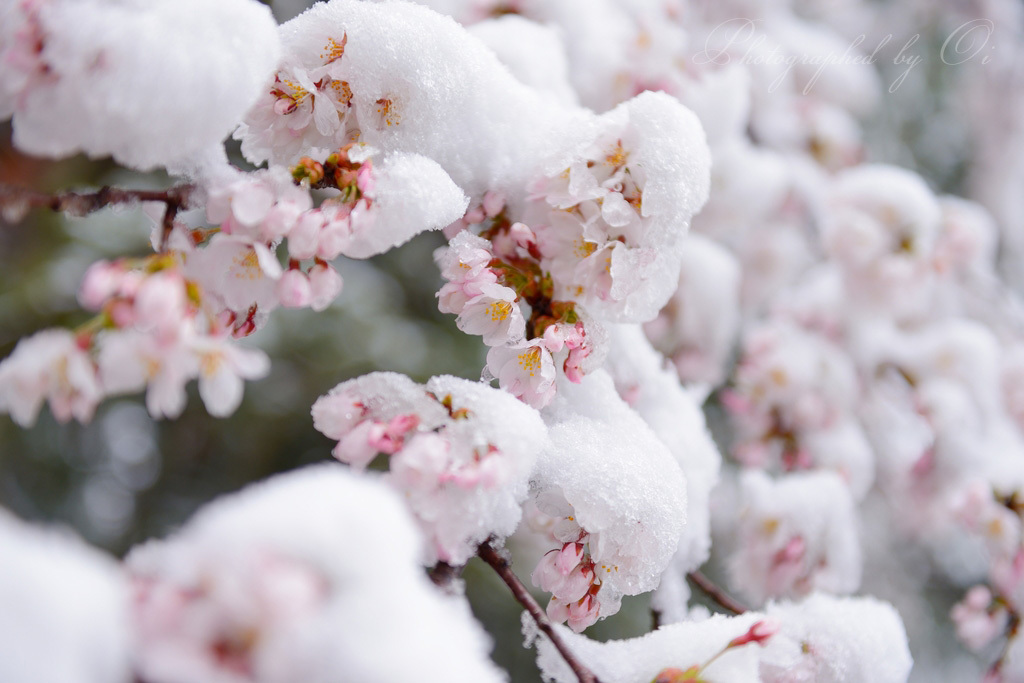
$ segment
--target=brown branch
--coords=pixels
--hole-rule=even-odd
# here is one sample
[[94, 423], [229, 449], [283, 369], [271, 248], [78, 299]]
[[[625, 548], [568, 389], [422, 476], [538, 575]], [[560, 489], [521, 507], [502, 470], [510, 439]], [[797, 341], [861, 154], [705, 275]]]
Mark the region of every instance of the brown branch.
[[719, 605], [734, 614], [741, 614], [749, 610], [747, 607], [735, 599], [730, 596], [716, 584], [699, 571], [693, 571], [686, 576], [710, 598]]
[[1006, 639], [1002, 645], [998, 659], [987, 669], [985, 680], [1000, 680], [1000, 674], [1014, 639], [1017, 637], [1021, 623], [1020, 617], [1014, 611], [1010, 610], [1010, 619], [1006, 631]]
[[50, 194], [0, 183], [0, 209], [18, 216], [33, 208], [45, 208], [55, 211], [65, 212], [79, 216], [93, 212], [108, 206], [130, 204], [146, 201], [163, 202], [166, 206], [162, 227], [161, 251], [173, 227], [177, 212], [186, 206], [194, 189], [193, 185], [182, 185], [163, 190], [134, 190], [106, 187], [94, 192], [65, 192]]
[[428, 576], [435, 585], [445, 590], [449, 590], [452, 586], [454, 581], [458, 579], [461, 575], [463, 567], [456, 567], [444, 562], [439, 562], [428, 571]]
[[488, 541], [478, 547], [478, 556], [494, 570], [509, 588], [515, 598], [529, 613], [539, 628], [551, 641], [581, 683], [601, 683], [595, 674], [582, 664], [561, 638], [540, 606], [512, 570], [509, 561], [496, 551]]

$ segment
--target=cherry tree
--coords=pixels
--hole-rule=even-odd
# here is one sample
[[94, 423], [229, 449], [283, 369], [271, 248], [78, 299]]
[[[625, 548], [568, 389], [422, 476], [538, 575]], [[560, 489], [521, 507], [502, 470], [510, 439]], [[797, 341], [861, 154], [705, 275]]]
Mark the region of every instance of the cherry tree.
[[[28, 429], [46, 408], [56, 421], [89, 423], [111, 398], [139, 395], [151, 419], [175, 420], [186, 411], [193, 382], [210, 420], [235, 414], [250, 387], [272, 373], [274, 319], [295, 308], [309, 318], [364, 303], [348, 292], [344, 270], [435, 233], [441, 246], [415, 268], [441, 275], [435, 305], [450, 327], [479, 340], [481, 361], [472, 380], [434, 370], [423, 382], [389, 368], [345, 378], [311, 404], [288, 405], [329, 441], [315, 464], [271, 477], [206, 504], [174, 531], [136, 545], [120, 560], [66, 533], [0, 514], [0, 638], [14, 656], [0, 659], [2, 680], [171, 683], [309, 681], [508, 681], [490, 656], [494, 641], [469, 610], [464, 572], [472, 559], [489, 567], [522, 609], [521, 631], [545, 680], [617, 683], [934, 680], [950, 670], [991, 681], [1024, 680], [1024, 641], [1017, 636], [1024, 599], [1024, 397], [1024, 321], [1016, 293], [997, 266], [1013, 262], [1014, 207], [991, 182], [968, 198], [938, 194], [920, 173], [869, 155], [863, 122], [917, 65], [892, 76], [876, 63], [893, 13], [909, 35], [914, 18], [862, 2], [431, 0], [422, 3], [328, 0], [281, 24], [256, 0], [0, 0], [0, 117], [11, 119], [12, 145], [27, 156], [112, 158], [131, 180], [156, 169], [171, 178], [164, 188], [39, 191], [0, 184], [0, 210], [12, 225], [34, 209], [102, 217], [125, 205], [141, 205], [150, 249], [95, 261], [81, 272], [74, 326], [43, 329], [21, 338], [0, 366], [0, 411]], [[639, 637], [601, 640], [589, 629], [641, 599], [654, 627]], [[982, 144], [978, 177], [1020, 178], [1020, 126], [1004, 151]], [[999, 111], [1024, 110], [1024, 80], [1001, 62], [993, 66], [1013, 97]], [[999, 89], [962, 80], [949, 89], [998, 101]], [[987, 3], [979, 22], [1013, 16], [1010, 0]], [[941, 49], [949, 68], [971, 61], [968, 45]], [[963, 10], [939, 4], [922, 10], [951, 21]], [[938, 604], [949, 617], [931, 627]]]

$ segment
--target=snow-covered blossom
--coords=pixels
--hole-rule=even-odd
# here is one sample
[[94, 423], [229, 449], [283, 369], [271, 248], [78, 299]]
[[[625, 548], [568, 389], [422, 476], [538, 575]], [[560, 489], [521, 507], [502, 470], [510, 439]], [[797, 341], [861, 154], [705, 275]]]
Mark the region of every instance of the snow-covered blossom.
[[645, 326], [645, 331], [656, 347], [672, 360], [682, 380], [688, 383], [706, 383], [717, 386], [726, 377], [726, 366], [738, 333], [740, 306], [740, 264], [731, 253], [702, 235], [689, 234], [681, 251], [682, 260], [678, 288], [656, 318]]
[[842, 349], [825, 337], [784, 321], [773, 321], [747, 330], [743, 352], [734, 374], [734, 386], [726, 390], [722, 397], [738, 433], [733, 448], [734, 457], [746, 466], [787, 471], [820, 468], [834, 470], [846, 480], [859, 499], [866, 494], [874, 479], [874, 457], [861, 427], [855, 418], [859, 389], [855, 366]]
[[781, 623], [781, 629], [768, 643], [763, 654], [761, 668], [762, 680], [771, 683], [796, 680], [804, 680], [837, 683], [844, 681], [872, 681], [895, 683], [906, 681], [914, 662], [909, 651], [906, 631], [899, 615], [891, 605], [873, 598], [845, 598], [816, 593], [802, 601], [770, 604], [764, 612]]
[[203, 164], [211, 149], [216, 149], [257, 97], [282, 52], [269, 9], [247, 0], [228, 0], [211, 5], [200, 0], [167, 0], [140, 5], [98, 0], [48, 0], [12, 3], [8, 20], [21, 30], [0, 43], [0, 61], [5, 65], [0, 80], [0, 119], [13, 115], [14, 142], [22, 151], [59, 158], [83, 151], [91, 156], [111, 155], [122, 163], [145, 171], [159, 165], [181, 170]]
[[[535, 230], [544, 268], [550, 268], [557, 296], [577, 300], [614, 320], [641, 322], [652, 318], [671, 293], [671, 283], [678, 274], [680, 246], [690, 219], [706, 201], [708, 179], [703, 167], [707, 154], [704, 140], [693, 115], [674, 100], [661, 94], [644, 93], [602, 117], [600, 132], [590, 144], [568, 167], [536, 181], [532, 188], [534, 206], [528, 211], [526, 223]], [[665, 181], [672, 175], [676, 178], [671, 184]]]
[[[636, 683], [666, 680], [675, 683], [690, 680], [705, 680], [726, 683], [801, 681], [826, 681], [830, 683], [860, 681], [905, 682], [912, 664], [903, 623], [891, 606], [869, 598], [835, 598], [816, 593], [802, 602], [770, 604], [764, 612], [749, 612], [733, 617], [716, 615], [706, 619], [673, 624], [638, 638], [597, 642], [558, 626], [560, 635], [601, 680], [613, 683]], [[537, 639], [538, 663], [545, 677], [558, 683], [569, 683], [577, 678], [547, 639]], [[537, 637], [536, 626], [524, 620], [524, 631], [529, 641]], [[656, 678], [666, 671], [666, 679]]]
[[0, 613], [0, 636], [5, 644], [5, 655], [0, 660], [0, 679], [7, 681], [80, 681], [84, 683], [126, 683], [131, 680], [131, 650], [132, 642], [127, 582], [114, 560], [63, 531], [33, 528], [0, 509], [0, 541], [4, 548], [4, 561], [0, 563], [0, 597], [5, 607]]
[[[850, 285], [849, 294], [856, 304], [870, 310], [885, 310], [903, 318], [921, 316], [927, 303], [933, 281], [930, 264], [939, 232], [941, 215], [938, 202], [921, 178], [907, 171], [893, 167], [866, 165], [845, 171], [834, 180], [822, 226], [822, 241], [827, 253], [841, 265]], [[892, 291], [899, 291], [899, 296], [892, 296]]]
[[441, 269], [441, 274], [447, 281], [438, 294], [440, 311], [446, 313], [461, 314], [467, 302], [481, 294], [483, 285], [497, 283], [498, 274], [488, 267], [493, 257], [491, 243], [464, 230], [452, 239], [447, 248], [441, 249], [435, 256]]
[[[889, 595], [906, 617], [914, 645], [926, 649], [932, 625], [917, 578], [972, 588], [950, 614], [966, 646], [999, 654], [989, 677], [1024, 678], [1024, 638], [1016, 633], [1024, 607], [1024, 308], [1006, 285], [1020, 260], [1022, 150], [1019, 8], [1010, 0], [971, 5], [1001, 31], [999, 50], [924, 88], [912, 63], [894, 84], [910, 93], [876, 121], [953, 100], [972, 118], [970, 138], [946, 135], [943, 121], [963, 114], [917, 117], [899, 135], [929, 141], [906, 157], [932, 176], [862, 159], [892, 157], [861, 122], [882, 100], [882, 78], [889, 49], [927, 27], [932, 43], [967, 18], [964, 7], [920, 2], [914, 11], [876, 11], [861, 0], [669, 2], [593, 0], [424, 0], [461, 23], [405, 2], [322, 1], [275, 31], [265, 8], [250, 0], [127, 3], [110, 0], [10, 0], [0, 3], [0, 117], [13, 117], [14, 146], [33, 155], [105, 154], [133, 168], [164, 167], [190, 184], [186, 206], [170, 202], [151, 234], [156, 255], [97, 262], [85, 274], [78, 301], [96, 316], [72, 331], [46, 331], [23, 340], [0, 366], [0, 409], [27, 426], [47, 400], [56, 419], [87, 421], [105, 396], [143, 390], [152, 416], [178, 416], [193, 378], [210, 414], [224, 416], [240, 406], [244, 382], [268, 373], [268, 357], [231, 341], [258, 332], [276, 307], [326, 309], [342, 291], [339, 259], [376, 257], [427, 230], [444, 230], [438, 309], [489, 347], [482, 377], [499, 387], [441, 376], [421, 386], [407, 377], [379, 372], [344, 383], [313, 405], [314, 426], [333, 441], [335, 458], [400, 493], [364, 494], [354, 481], [210, 509], [176, 539], [134, 551], [139, 680], [494, 680], [478, 633], [424, 592], [420, 563], [462, 565], [491, 537], [502, 543], [529, 516], [521, 535], [534, 552], [533, 584], [550, 594], [546, 610], [575, 653], [605, 681], [906, 681], [910, 666], [906, 634], [892, 607], [822, 595], [863, 589]], [[657, 588], [650, 604], [665, 627], [640, 640], [597, 644], [573, 634], [618, 611], [621, 599]], [[725, 619], [692, 602], [687, 577], [711, 560], [707, 573], [758, 604], [779, 596], [804, 599]], [[922, 679], [981, 666], [948, 649], [939, 657], [922, 648]], [[233, 129], [247, 161], [267, 168], [248, 172], [228, 167], [221, 140]], [[542, 674], [560, 682], [573, 676], [541, 640]], [[932, 193], [962, 180], [973, 202]], [[384, 523], [397, 502], [412, 510], [414, 522]], [[450, 641], [420, 633], [430, 619], [454, 633]], [[752, 22], [731, 38], [722, 29], [744, 15]], [[373, 641], [403, 643], [405, 658]]]
[[74, 418], [82, 422], [90, 421], [103, 393], [94, 362], [74, 334], [64, 330], [53, 329], [41, 332], [20, 341], [13, 353], [0, 364], [0, 411], [8, 413], [19, 425], [28, 426], [34, 422], [44, 401], [48, 401], [55, 417], [62, 423]]
[[356, 468], [364, 468], [380, 453], [387, 454], [389, 471], [385, 480], [400, 492], [432, 543], [424, 559], [429, 565], [438, 560], [461, 565], [475, 554], [477, 546], [492, 536], [503, 537], [514, 532], [522, 513], [520, 505], [527, 496], [527, 483], [539, 450], [547, 443], [547, 431], [536, 412], [505, 392], [477, 383], [446, 376], [433, 378], [424, 387], [401, 375], [390, 373], [374, 373], [340, 384], [313, 405], [314, 427], [338, 443], [333, 455]]
[[[338, 466], [324, 465], [276, 477], [204, 508], [176, 535], [135, 548], [125, 560], [134, 590], [133, 613], [137, 643], [135, 660], [140, 678], [167, 683], [201, 680], [231, 682], [292, 680], [298, 674], [307, 679], [329, 681], [360, 680], [397, 681], [412, 677], [422, 680], [502, 680], [487, 656], [488, 641], [462, 604], [435, 591], [419, 567], [419, 537], [398, 496], [378, 482], [352, 476]], [[394, 619], [395, 613], [422, 614], [426, 619]]]
[[853, 502], [848, 489], [836, 475], [826, 472], [790, 475], [773, 482], [761, 471], [747, 471], [741, 478], [743, 507], [739, 514], [738, 537], [735, 553], [731, 559], [731, 568], [736, 586], [758, 603], [769, 597], [798, 597], [819, 590], [835, 593], [852, 593], [860, 585], [862, 560]]
[[559, 620], [568, 619], [577, 631], [618, 611], [622, 597], [652, 590], [677, 548], [685, 519], [686, 480], [664, 444], [617, 395], [610, 377], [601, 371], [586, 377], [580, 385], [566, 384], [545, 413], [552, 446], [541, 455], [535, 477], [534, 505], [551, 520], [547, 527], [561, 552], [569, 542], [586, 543], [582, 569], [591, 569], [594, 577], [587, 593], [575, 601], [568, 600], [576, 594], [548, 581], [550, 573], [542, 569], [534, 576], [561, 590], [553, 596], [548, 614]]
[[610, 345], [607, 366], [619, 394], [644, 421], [665, 445], [686, 476], [686, 521], [672, 563], [662, 576], [660, 585], [652, 598], [652, 604], [661, 614], [662, 623], [671, 623], [685, 618], [689, 596], [686, 574], [697, 569], [709, 559], [711, 552], [711, 511], [712, 491], [718, 483], [722, 457], [708, 430], [700, 405], [703, 398], [700, 394], [684, 390], [677, 374], [665, 366], [665, 360], [650, 345], [639, 326], [619, 325], [609, 329]]

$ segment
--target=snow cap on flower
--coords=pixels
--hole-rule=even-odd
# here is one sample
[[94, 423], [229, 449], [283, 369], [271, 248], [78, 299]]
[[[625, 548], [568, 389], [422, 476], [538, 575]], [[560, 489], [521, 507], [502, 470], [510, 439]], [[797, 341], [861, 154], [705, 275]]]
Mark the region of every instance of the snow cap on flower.
[[4, 656], [0, 658], [0, 681], [79, 681], [83, 683], [126, 683], [131, 680], [131, 625], [129, 619], [129, 594], [123, 575], [113, 559], [89, 547], [71, 535], [57, 530], [33, 528], [0, 509], [0, 545], [5, 551], [0, 566], [0, 601], [5, 606], [0, 612], [0, 639], [4, 644]]
[[[489, 640], [462, 604], [437, 592], [424, 575], [418, 561], [422, 541], [397, 495], [378, 482], [353, 476], [338, 465], [321, 465], [275, 477], [203, 508], [180, 532], [165, 541], [153, 541], [133, 550], [125, 563], [134, 582], [138, 666], [142, 679], [176, 683], [204, 680], [254, 680], [282, 683], [296, 679], [332, 681], [476, 680], [503, 680], [487, 656]], [[419, 619], [395, 619], [395, 614], [419, 614]]]
[[558, 30], [552, 26], [539, 23], [515, 14], [507, 14], [475, 23], [469, 27], [470, 33], [488, 46], [519, 81], [553, 98], [560, 103], [574, 106], [577, 102], [577, 96], [568, 80], [568, 66], [564, 44]]
[[832, 187], [822, 227], [822, 238], [826, 251], [848, 267], [864, 268], [883, 256], [898, 255], [913, 259], [921, 259], [930, 255], [939, 233], [941, 213], [937, 199], [918, 175], [900, 168], [882, 165], [862, 165], [844, 172], [837, 176]]
[[577, 526], [589, 535], [589, 546], [604, 593], [634, 595], [653, 589], [676, 549], [684, 526], [686, 510], [686, 480], [669, 451], [644, 422], [619, 398], [609, 375], [600, 371], [587, 376], [579, 385], [564, 382], [551, 406], [544, 411], [552, 446], [541, 455], [533, 485], [538, 497], [549, 491], [561, 495]]
[[[574, 653], [605, 683], [651, 683], [663, 670], [670, 668], [684, 671], [692, 668], [700, 670], [700, 679], [717, 683], [748, 683], [759, 680], [759, 667], [763, 649], [755, 644], [729, 648], [731, 642], [749, 632], [753, 625], [764, 619], [764, 615], [752, 612], [734, 617], [716, 615], [703, 620], [682, 622], [662, 627], [639, 638], [601, 642], [573, 633], [561, 626], [556, 627]], [[578, 679], [546, 638], [537, 638], [538, 664], [545, 677], [557, 683], [573, 683]], [[529, 639], [536, 632], [536, 628], [524, 621], [524, 631]], [[706, 667], [702, 666], [726, 650]]]
[[685, 612], [685, 575], [703, 565], [709, 557], [711, 548], [710, 505], [711, 492], [718, 482], [721, 463], [721, 455], [708, 430], [698, 397], [681, 386], [678, 375], [664, 366], [664, 359], [649, 344], [639, 326], [620, 325], [609, 327], [610, 346], [607, 367], [619, 394], [644, 421], [665, 445], [684, 473], [686, 480], [686, 520], [672, 564], [665, 573], [654, 599], [662, 613], [663, 624], [682, 619]]
[[[359, 130], [360, 140], [388, 153], [404, 151], [433, 159], [468, 196], [481, 198], [488, 189], [515, 189], [523, 187], [540, 159], [579, 143], [593, 116], [584, 110], [565, 107], [516, 80], [489, 49], [451, 19], [410, 3], [371, 3], [337, 0], [318, 4], [280, 27], [287, 69], [278, 76], [282, 84], [301, 72], [329, 79], [345, 92], [345, 107], [324, 107], [326, 127], [313, 119], [318, 101], [335, 98], [331, 92], [303, 86], [303, 107], [312, 96], [314, 111], [275, 112], [274, 97], [261, 99], [237, 134], [244, 153], [252, 162], [292, 163], [311, 147], [339, 147], [351, 131]], [[304, 118], [293, 125], [284, 120], [298, 115]], [[345, 122], [336, 128], [340, 116]]]
[[[610, 683], [650, 683], [664, 670], [699, 673], [699, 680], [728, 683], [812, 681], [827, 683], [906, 683], [913, 663], [902, 621], [892, 605], [870, 598], [836, 598], [816, 593], [802, 602], [770, 604], [764, 612], [749, 612], [733, 617], [721, 615], [664, 626], [644, 636], [627, 640], [595, 641], [556, 625], [560, 635], [576, 655], [603, 681]], [[545, 677], [557, 683], [572, 683], [578, 679], [547, 638], [537, 638], [538, 664]], [[523, 619], [523, 628], [529, 642], [536, 638], [537, 630], [533, 622]]]
[[692, 217], [708, 200], [710, 155], [702, 128], [694, 114], [664, 93], [645, 92], [600, 117], [600, 127], [588, 146], [567, 161], [558, 158], [547, 164], [545, 176], [533, 182], [534, 201], [527, 222], [537, 230], [539, 244], [551, 270], [557, 295], [585, 303], [595, 315], [617, 322], [644, 322], [654, 317], [670, 296], [678, 277], [681, 244]]
[[737, 547], [730, 563], [735, 584], [754, 601], [760, 602], [769, 597], [801, 596], [819, 590], [835, 593], [851, 593], [859, 587], [862, 569], [861, 551], [853, 500], [846, 485], [832, 472], [820, 472], [791, 474], [774, 481], [758, 469], [742, 472], [741, 481], [743, 506], [740, 512]]
[[371, 168], [376, 186], [365, 194], [373, 199], [373, 223], [365, 229], [354, 231], [342, 253], [352, 258], [365, 258], [382, 253], [407, 241], [422, 231], [440, 229], [462, 216], [470, 201], [437, 163], [421, 155], [396, 153], [386, 156]]
[[767, 644], [762, 655], [761, 676], [766, 683], [780, 683], [796, 680], [807, 680], [819, 683], [850, 683], [856, 681], [871, 681], [875, 683], [905, 683], [913, 664], [902, 619], [891, 604], [869, 597], [845, 598], [815, 593], [800, 602], [784, 602], [769, 605], [764, 612], [781, 623], [781, 629]]
[[547, 446], [547, 430], [536, 411], [502, 391], [481, 383], [447, 376], [434, 377], [424, 387], [395, 373], [374, 373], [341, 384], [313, 405], [314, 424], [319, 431], [340, 442], [333, 452], [338, 459], [362, 469], [380, 452], [388, 455], [388, 471], [384, 480], [401, 494], [430, 541], [423, 560], [429, 565], [441, 560], [461, 565], [475, 554], [477, 546], [492, 536], [505, 537], [514, 531], [521, 517], [521, 503], [527, 498], [527, 484], [538, 453]]
[[402, 415], [416, 414], [424, 428], [431, 429], [444, 423], [448, 417], [445, 408], [427, 394], [426, 390], [404, 375], [396, 373], [376, 372], [339, 384], [313, 405], [312, 412], [315, 429], [333, 439], [341, 439], [362, 420], [367, 419], [385, 422]]
[[739, 329], [741, 272], [739, 261], [726, 249], [704, 236], [692, 233], [686, 236], [681, 251], [681, 265], [678, 286], [668, 303], [654, 320], [646, 324], [645, 330], [655, 346], [674, 363], [681, 379], [688, 383], [707, 383], [713, 386], [723, 382]]
[[[21, 151], [58, 158], [80, 152], [96, 157], [110, 154], [121, 163], [144, 171], [163, 165], [174, 171], [187, 170], [228, 136], [265, 86], [280, 56], [280, 44], [269, 8], [251, 0], [222, 0], [212, 4], [201, 0], [165, 0], [145, 3], [102, 0], [54, 0], [18, 4], [38, 37], [39, 45], [0, 42], [0, 59], [6, 64], [0, 79], [0, 117], [13, 114], [14, 142]], [[8, 64], [21, 64], [31, 72], [12, 86], [18, 68]], [[16, 53], [27, 49], [40, 50], [31, 56]]]

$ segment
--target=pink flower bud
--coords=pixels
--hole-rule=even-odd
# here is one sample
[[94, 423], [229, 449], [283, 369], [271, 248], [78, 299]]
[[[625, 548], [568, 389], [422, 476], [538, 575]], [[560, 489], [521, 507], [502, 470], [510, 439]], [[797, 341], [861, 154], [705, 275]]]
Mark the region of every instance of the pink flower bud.
[[105, 301], [112, 296], [118, 290], [120, 279], [125, 269], [106, 261], [98, 261], [90, 266], [86, 273], [78, 294], [78, 301], [87, 309], [95, 311], [100, 309]]
[[291, 258], [300, 259], [312, 258], [316, 255], [320, 231], [323, 224], [323, 218], [319, 210], [312, 210], [303, 214], [288, 233], [288, 250]]
[[584, 548], [583, 544], [575, 542], [571, 542], [565, 544], [555, 560], [555, 567], [564, 577], [571, 572], [579, 565], [583, 558], [584, 552]]
[[176, 338], [186, 313], [186, 297], [184, 280], [180, 274], [174, 271], [162, 271], [149, 276], [140, 286], [135, 298], [135, 324], [146, 330], [153, 330], [163, 339]]
[[463, 217], [451, 223], [442, 230], [444, 237], [449, 240], [453, 239], [458, 234], [467, 228], [468, 224]]
[[582, 347], [585, 342], [586, 333], [582, 322], [578, 322], [566, 333], [565, 340], [566, 345], [571, 349], [576, 349]]
[[316, 256], [324, 260], [332, 260], [342, 253], [351, 243], [353, 228], [347, 207], [345, 212], [336, 214], [325, 214], [326, 219], [319, 235]]
[[282, 116], [290, 114], [296, 110], [297, 106], [295, 101], [290, 98], [283, 97], [278, 99], [274, 104], [274, 110], [276, 114]]
[[536, 245], [536, 235], [528, 226], [523, 223], [514, 223], [509, 230], [509, 235], [519, 247], [527, 250]]
[[568, 619], [569, 613], [569, 605], [563, 601], [552, 596], [546, 609], [547, 616], [555, 623], [563, 623]]
[[483, 195], [482, 208], [485, 214], [488, 218], [492, 218], [498, 215], [504, 207], [506, 202], [506, 197], [503, 192], [493, 191], [488, 191]]
[[395, 453], [401, 449], [402, 442], [400, 438], [396, 438], [389, 433], [387, 427], [384, 423], [374, 423], [368, 434], [368, 443], [375, 451], [385, 453], [390, 455]]
[[277, 284], [277, 292], [281, 305], [288, 308], [302, 308], [308, 306], [312, 299], [312, 292], [310, 280], [300, 269], [290, 269], [283, 274]]
[[584, 374], [580, 366], [590, 353], [589, 347], [578, 347], [570, 350], [569, 354], [563, 366], [566, 378], [574, 383], [578, 383], [582, 382]]
[[569, 604], [568, 613], [568, 625], [575, 632], [580, 633], [598, 620], [600, 613], [600, 604], [597, 595], [600, 586], [594, 586], [581, 600]]
[[554, 353], [561, 351], [565, 344], [565, 339], [566, 333], [563, 325], [555, 324], [547, 327], [544, 332], [543, 337], [543, 343], [549, 352]]
[[797, 563], [802, 559], [806, 549], [806, 545], [804, 539], [799, 536], [793, 536], [784, 547], [777, 552], [773, 558], [773, 563], [779, 565]]
[[374, 189], [376, 184], [372, 166], [372, 162], [368, 160], [360, 167], [356, 175], [356, 184], [359, 190], [365, 195], [372, 195]]
[[383, 430], [381, 424], [368, 420], [357, 425], [347, 434], [342, 438], [332, 452], [335, 458], [342, 462], [347, 463], [357, 469], [364, 469], [374, 458], [379, 451], [373, 443], [379, 440], [380, 435]]
[[403, 438], [407, 433], [416, 429], [420, 422], [419, 416], [413, 413], [397, 416], [391, 419], [387, 428], [389, 434], [394, 438]]
[[311, 296], [310, 307], [317, 312], [325, 310], [342, 291], [343, 283], [341, 276], [328, 264], [317, 264], [310, 270], [308, 275], [311, 287]]
[[727, 647], [737, 647], [751, 643], [756, 643], [762, 646], [781, 629], [781, 624], [777, 619], [769, 618], [754, 623], [746, 633], [732, 640]]

